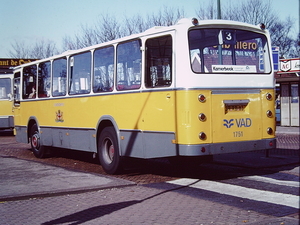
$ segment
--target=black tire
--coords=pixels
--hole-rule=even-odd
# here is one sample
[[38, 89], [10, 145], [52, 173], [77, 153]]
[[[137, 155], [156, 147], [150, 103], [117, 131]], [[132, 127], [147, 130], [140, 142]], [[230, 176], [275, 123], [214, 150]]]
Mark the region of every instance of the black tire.
[[46, 152], [45, 147], [41, 145], [41, 137], [36, 124], [34, 124], [31, 129], [30, 134], [30, 142], [32, 151], [35, 156], [35, 157], [40, 158], [44, 158], [46, 154]]
[[99, 159], [104, 171], [109, 174], [116, 174], [120, 172], [121, 172], [121, 158], [119, 154], [119, 147], [116, 133], [113, 127], [108, 127], [104, 128], [99, 137], [98, 144], [98, 153]]

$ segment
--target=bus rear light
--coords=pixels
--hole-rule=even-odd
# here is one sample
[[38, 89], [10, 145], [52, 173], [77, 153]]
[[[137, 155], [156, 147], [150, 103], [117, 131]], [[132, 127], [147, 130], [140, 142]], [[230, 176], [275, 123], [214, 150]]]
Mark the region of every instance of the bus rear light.
[[267, 128], [267, 133], [270, 135], [274, 134], [273, 133], [273, 129], [270, 127]]
[[273, 114], [271, 110], [268, 110], [266, 113], [267, 117], [272, 118]]
[[203, 103], [204, 102], [206, 101], [206, 97], [202, 94], [199, 94], [198, 99], [199, 101]]
[[264, 29], [265, 31], [266, 27], [264, 23], [260, 23], [259, 26], [263, 31]]
[[266, 95], [266, 99], [270, 101], [270, 99], [271, 101], [273, 97], [271, 93], [267, 93]]
[[271, 147], [273, 147], [273, 142], [271, 140], [269, 143], [270, 148]]
[[200, 132], [199, 134], [199, 138], [202, 140], [205, 140], [206, 138], [206, 134], [204, 132]]
[[194, 26], [199, 25], [199, 22], [197, 18], [192, 18], [192, 23]]
[[203, 122], [206, 121], [206, 117], [205, 114], [201, 113], [198, 115], [199, 120]]
[[202, 147], [201, 150], [202, 153], [205, 153], [206, 150], [205, 147]]

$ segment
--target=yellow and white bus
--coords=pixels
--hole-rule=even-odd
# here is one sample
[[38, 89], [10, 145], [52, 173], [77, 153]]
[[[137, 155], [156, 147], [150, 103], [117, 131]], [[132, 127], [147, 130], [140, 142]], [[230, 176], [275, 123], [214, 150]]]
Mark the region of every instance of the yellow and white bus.
[[12, 73], [10, 74], [0, 74], [0, 130], [10, 129], [11, 131], [14, 127], [14, 119], [12, 110], [13, 104], [13, 75]]
[[98, 155], [103, 168], [108, 173], [116, 173], [121, 167], [123, 157], [145, 158], [176, 157], [194, 157], [226, 153], [275, 148], [275, 129], [274, 78], [272, 63], [270, 38], [267, 30], [262, 26], [256, 26], [238, 22], [221, 20], [199, 21], [195, 19], [182, 19], [176, 25], [167, 27], [154, 27], [142, 33], [78, 50], [66, 52], [60, 55], [26, 64], [16, 67], [14, 71], [16, 91], [14, 103], [16, 138], [18, 142], [30, 142], [35, 157], [43, 157], [46, 152], [45, 147], [50, 146], [93, 152]]

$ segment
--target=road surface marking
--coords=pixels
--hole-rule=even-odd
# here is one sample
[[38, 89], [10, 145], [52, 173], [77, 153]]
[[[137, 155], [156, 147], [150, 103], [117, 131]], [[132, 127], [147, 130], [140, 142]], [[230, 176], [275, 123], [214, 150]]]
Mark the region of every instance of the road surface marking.
[[282, 205], [294, 208], [299, 209], [299, 196], [288, 194], [278, 193], [269, 191], [259, 190], [251, 188], [247, 188], [235, 185], [222, 183], [220, 182], [205, 180], [191, 179], [187, 178], [177, 179], [178, 180], [168, 181], [167, 183], [183, 186], [186, 186], [199, 189], [205, 190], [218, 193], [237, 197], [244, 198], [252, 200], [266, 202], [279, 205]]

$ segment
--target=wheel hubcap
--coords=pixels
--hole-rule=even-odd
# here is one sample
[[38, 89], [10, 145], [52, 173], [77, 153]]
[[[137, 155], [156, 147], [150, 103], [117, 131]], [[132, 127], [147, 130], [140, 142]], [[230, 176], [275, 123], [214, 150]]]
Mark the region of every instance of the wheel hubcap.
[[102, 152], [104, 160], [109, 164], [112, 163], [112, 162], [114, 158], [114, 147], [112, 141], [110, 139], [106, 139], [103, 144]]
[[32, 137], [31, 142], [33, 147], [37, 149], [39, 146], [39, 135], [38, 134], [34, 134]]
[[110, 161], [113, 161], [114, 155], [114, 146], [112, 145], [110, 145], [108, 154], [110, 159], [112, 160]]

